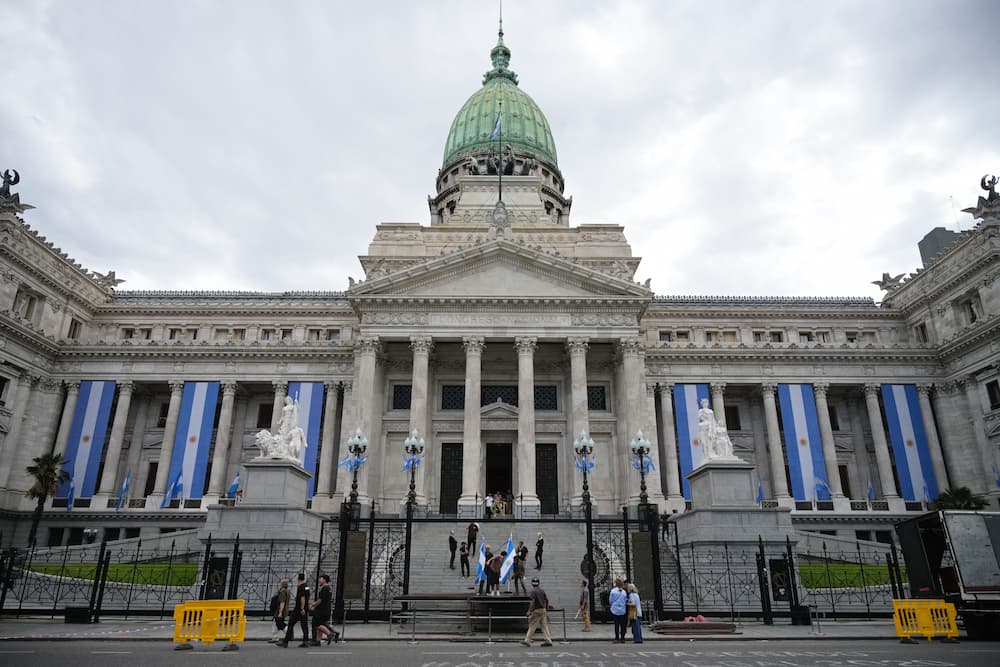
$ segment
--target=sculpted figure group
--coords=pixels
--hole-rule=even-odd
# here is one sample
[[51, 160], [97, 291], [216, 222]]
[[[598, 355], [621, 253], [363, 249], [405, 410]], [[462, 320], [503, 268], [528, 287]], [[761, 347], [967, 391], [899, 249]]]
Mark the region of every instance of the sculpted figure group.
[[259, 431], [255, 437], [261, 452], [259, 458], [285, 459], [301, 463], [307, 444], [305, 433], [302, 428], [298, 426], [298, 405], [291, 397], [285, 396], [277, 435], [265, 429]]
[[710, 408], [708, 399], [701, 399], [698, 415], [699, 438], [703, 448], [703, 462], [714, 460], [740, 460], [735, 456], [732, 443], [724, 427], [717, 421], [714, 411]]

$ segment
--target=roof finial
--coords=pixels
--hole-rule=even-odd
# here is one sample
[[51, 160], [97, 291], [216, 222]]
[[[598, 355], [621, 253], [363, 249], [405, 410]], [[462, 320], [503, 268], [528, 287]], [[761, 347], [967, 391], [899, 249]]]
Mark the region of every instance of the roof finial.
[[499, 29], [498, 34], [501, 41], [503, 36], [502, 17], [502, 0], [499, 0]]
[[500, 7], [498, 37], [497, 44], [491, 51], [491, 60], [493, 65], [493, 69], [484, 75], [484, 84], [490, 80], [499, 77], [505, 78], [517, 84], [517, 77], [515, 73], [508, 69], [510, 58], [510, 51], [503, 41], [502, 12], [502, 0], [501, 0]]

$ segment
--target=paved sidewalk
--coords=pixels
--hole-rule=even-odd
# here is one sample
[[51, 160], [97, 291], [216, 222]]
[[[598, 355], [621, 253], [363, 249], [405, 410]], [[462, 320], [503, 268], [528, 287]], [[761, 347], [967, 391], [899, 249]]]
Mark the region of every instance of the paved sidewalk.
[[[74, 640], [171, 641], [175, 624], [172, 619], [159, 619], [104, 617], [99, 624], [86, 625], [66, 624], [60, 618], [36, 617], [4, 618], [0, 622], [0, 640]], [[736, 625], [736, 633], [686, 635], [682, 634], [659, 635], [645, 627], [644, 634], [646, 641], [677, 641], [720, 640], [749, 641], [837, 639], [897, 639], [892, 619], [877, 619], [870, 621], [822, 621], [819, 626], [791, 626], [785, 618], [770, 627], [755, 621]], [[337, 627], [347, 641], [411, 641], [411, 635], [385, 622], [348, 623], [346, 628]], [[592, 632], [584, 633], [579, 620], [566, 624], [566, 640], [570, 642], [608, 642], [613, 636], [612, 624], [594, 624]], [[483, 631], [472, 635], [454, 634], [430, 634], [418, 632], [415, 640], [435, 641], [486, 642], [491, 638]], [[272, 623], [251, 618], [247, 623], [246, 641], [266, 641], [271, 638]], [[563, 625], [557, 614], [551, 622], [552, 637], [557, 641], [563, 640]], [[493, 641], [520, 641], [522, 633], [493, 633]]]

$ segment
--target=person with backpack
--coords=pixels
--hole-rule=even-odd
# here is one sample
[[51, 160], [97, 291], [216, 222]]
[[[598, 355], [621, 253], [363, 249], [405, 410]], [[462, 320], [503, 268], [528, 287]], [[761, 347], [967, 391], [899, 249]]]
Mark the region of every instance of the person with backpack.
[[533, 578], [528, 612], [529, 624], [527, 634], [520, 644], [531, 647], [532, 643], [532, 637], [540, 624], [545, 641], [541, 644], [543, 647], [552, 646], [552, 642], [547, 620], [548, 600], [544, 590], [540, 588], [539, 578]]
[[329, 574], [322, 574], [319, 578], [320, 587], [315, 600], [311, 605], [313, 628], [313, 639], [310, 646], [319, 646], [324, 637], [328, 646], [332, 641], [339, 641], [340, 633], [332, 629], [331, 617], [333, 597]]
[[290, 593], [287, 579], [281, 579], [279, 583], [279, 591], [271, 598], [270, 605], [270, 612], [272, 616], [274, 624], [274, 628], [271, 639], [269, 643], [275, 643], [281, 640], [284, 634], [286, 627], [290, 604]]
[[285, 634], [283, 639], [275, 644], [283, 648], [288, 647], [288, 642], [294, 638], [294, 628], [296, 623], [301, 624], [302, 634], [302, 642], [299, 647], [309, 647], [308, 622], [308, 611], [310, 591], [306, 583], [305, 573], [298, 573], [297, 578], [297, 587], [293, 606], [290, 611], [290, 615]]

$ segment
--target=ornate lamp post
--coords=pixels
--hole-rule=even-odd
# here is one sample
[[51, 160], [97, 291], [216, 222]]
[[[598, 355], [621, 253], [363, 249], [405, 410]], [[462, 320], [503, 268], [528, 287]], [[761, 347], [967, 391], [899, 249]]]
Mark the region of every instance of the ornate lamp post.
[[342, 620], [344, 616], [344, 597], [342, 592], [344, 588], [346, 568], [344, 564], [347, 550], [349, 532], [358, 530], [360, 519], [360, 507], [358, 501], [358, 469], [367, 462], [367, 453], [368, 440], [359, 426], [355, 432], [347, 441], [348, 454], [337, 466], [344, 467], [352, 474], [352, 481], [351, 492], [341, 507], [340, 530], [340, 552], [341, 556], [337, 577], [337, 595], [335, 603], [334, 617]]
[[589, 435], [586, 429], [583, 429], [578, 437], [574, 440], [573, 447], [577, 456], [576, 465], [581, 471], [583, 475], [582, 498], [584, 509], [586, 529], [586, 553], [583, 567], [588, 583], [589, 609], [594, 610], [594, 589], [593, 580], [595, 569], [593, 556], [592, 505], [588, 482], [588, 474], [594, 467], [593, 453], [594, 449], [594, 441]]
[[425, 439], [420, 437], [418, 429], [413, 429], [403, 444], [405, 452], [403, 470], [410, 473], [409, 489], [406, 506], [406, 524], [405, 547], [403, 593], [405, 596], [409, 591], [409, 583], [413, 510], [416, 501], [415, 484], [416, 469], [420, 465], [425, 445]]
[[633, 464], [638, 470], [641, 478], [640, 491], [640, 505], [644, 506], [648, 504], [648, 500], [647, 489], [645, 479], [648, 467], [650, 467], [652, 462], [647, 460], [648, 454], [650, 450], [650, 441], [645, 438], [643, 433], [640, 429], [630, 443], [630, 448], [635, 458]]
[[342, 464], [347, 466], [348, 470], [352, 473], [352, 485], [350, 495], [350, 502], [352, 506], [357, 505], [358, 493], [358, 470], [367, 460], [366, 452], [368, 444], [368, 439], [363, 435], [360, 426], [348, 440], [348, 448], [349, 456]]

